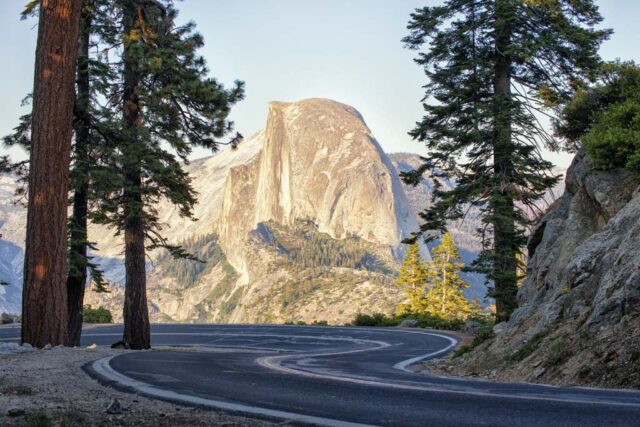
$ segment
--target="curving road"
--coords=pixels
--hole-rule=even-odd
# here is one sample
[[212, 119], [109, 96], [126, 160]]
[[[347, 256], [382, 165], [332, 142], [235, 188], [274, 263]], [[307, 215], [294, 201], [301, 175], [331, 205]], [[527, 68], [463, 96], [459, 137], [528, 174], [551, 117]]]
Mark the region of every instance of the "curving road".
[[[132, 352], [97, 361], [86, 368], [89, 373], [109, 385], [172, 401], [316, 425], [455, 426], [640, 426], [640, 392], [556, 387], [525, 384], [505, 384], [486, 381], [450, 379], [412, 373], [406, 367], [415, 361], [442, 355], [454, 346], [456, 340], [444, 334], [423, 331], [392, 329], [247, 325], [164, 325], [153, 325], [152, 338], [155, 351]], [[84, 330], [83, 344], [107, 345], [121, 338], [121, 326], [115, 325]], [[10, 331], [0, 329], [0, 341], [13, 339]]]

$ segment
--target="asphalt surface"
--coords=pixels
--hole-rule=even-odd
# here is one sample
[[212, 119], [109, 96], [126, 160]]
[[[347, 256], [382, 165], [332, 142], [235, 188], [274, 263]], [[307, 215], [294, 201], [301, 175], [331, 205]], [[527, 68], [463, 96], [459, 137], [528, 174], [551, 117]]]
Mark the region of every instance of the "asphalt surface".
[[[314, 424], [335, 425], [444, 426], [640, 426], [640, 392], [556, 387], [526, 384], [508, 384], [485, 381], [442, 378], [413, 373], [404, 368], [413, 360], [440, 356], [452, 346], [452, 340], [443, 334], [387, 328], [349, 328], [253, 325], [153, 325], [152, 344], [157, 350], [126, 353], [92, 365], [89, 372], [107, 384], [160, 398], [188, 404], [210, 406], [234, 412], [245, 412], [268, 418], [282, 418]], [[83, 344], [109, 345], [121, 338], [121, 326], [115, 325], [84, 330]], [[0, 341], [10, 340], [19, 330], [0, 329]]]

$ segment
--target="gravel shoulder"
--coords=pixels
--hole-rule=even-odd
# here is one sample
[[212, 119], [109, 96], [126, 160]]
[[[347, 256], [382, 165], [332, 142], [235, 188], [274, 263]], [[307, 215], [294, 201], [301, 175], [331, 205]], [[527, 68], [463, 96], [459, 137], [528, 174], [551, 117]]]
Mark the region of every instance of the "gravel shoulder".
[[[0, 426], [139, 426], [143, 425], [164, 426], [262, 426], [274, 425], [268, 422], [204, 409], [187, 407], [118, 391], [101, 385], [83, 371], [82, 366], [97, 359], [127, 352], [103, 347], [92, 348], [74, 348], [57, 347], [50, 349], [0, 355]], [[119, 402], [120, 409], [111, 414], [106, 411], [115, 399]]]

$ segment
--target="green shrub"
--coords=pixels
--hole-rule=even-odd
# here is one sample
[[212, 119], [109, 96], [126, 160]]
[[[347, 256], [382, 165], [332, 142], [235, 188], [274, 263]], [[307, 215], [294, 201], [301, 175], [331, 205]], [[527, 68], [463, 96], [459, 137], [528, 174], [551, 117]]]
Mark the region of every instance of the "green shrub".
[[459, 357], [469, 352], [480, 345], [486, 341], [495, 337], [495, 333], [490, 329], [482, 329], [476, 332], [473, 341], [468, 345], [462, 346], [454, 350], [453, 354], [453, 358]]
[[18, 425], [22, 427], [48, 427], [53, 426], [53, 422], [46, 414], [42, 413], [36, 413], [38, 414], [29, 415]]
[[544, 338], [547, 334], [546, 329], [536, 334], [532, 337], [518, 350], [511, 354], [506, 357], [507, 360], [517, 362], [521, 361], [525, 359], [535, 352]]
[[560, 120], [555, 124], [557, 134], [576, 146], [581, 142], [593, 161], [593, 165], [598, 169], [627, 168], [640, 174], [640, 68], [634, 62], [617, 62], [606, 64], [603, 68], [602, 75], [598, 83], [589, 88], [579, 90], [571, 101], [565, 105]]
[[428, 313], [412, 314], [408, 313], [401, 316], [387, 316], [380, 313], [376, 313], [372, 315], [360, 313], [358, 313], [351, 324], [355, 326], [367, 326], [382, 327], [397, 326], [407, 319], [413, 319], [417, 321], [419, 327], [446, 330], [461, 330], [465, 322], [459, 319], [444, 319], [440, 317], [432, 315]]
[[563, 338], [558, 338], [553, 341], [549, 347], [550, 354], [545, 360], [543, 365], [547, 368], [560, 365], [570, 358], [574, 354], [572, 349], [570, 348], [570, 344]]
[[383, 314], [379, 313], [374, 313], [376, 314], [371, 315], [360, 313], [358, 313], [352, 323], [355, 326], [384, 326], [384, 324], [388, 322], [389, 318]]
[[471, 346], [476, 347], [488, 340], [495, 338], [495, 334], [492, 329], [480, 329], [480, 330], [476, 332], [473, 340]]
[[98, 308], [94, 309], [89, 305], [85, 305], [83, 311], [83, 321], [87, 323], [113, 323], [113, 317], [111, 312], [107, 309], [101, 306]]

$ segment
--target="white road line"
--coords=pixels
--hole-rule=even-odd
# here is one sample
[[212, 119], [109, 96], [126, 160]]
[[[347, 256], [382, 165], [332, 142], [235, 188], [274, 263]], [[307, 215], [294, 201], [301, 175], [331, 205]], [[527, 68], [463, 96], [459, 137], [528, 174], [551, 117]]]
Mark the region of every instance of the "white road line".
[[395, 368], [406, 372], [415, 373], [407, 368], [408, 366], [423, 360], [446, 352], [453, 348], [458, 344], [458, 340], [446, 335], [439, 334], [433, 333], [428, 333], [420, 332], [420, 333], [438, 337], [446, 339], [450, 341], [450, 344], [446, 348], [430, 353], [405, 360], [398, 363], [393, 366]]
[[[314, 378], [346, 382], [350, 383], [416, 391], [437, 392], [483, 397], [497, 397], [509, 399], [544, 401], [596, 405], [607, 405], [640, 408], [640, 403], [629, 403], [612, 400], [606, 400], [606, 397], [600, 400], [587, 397], [583, 399], [533, 395], [529, 394], [509, 394], [486, 391], [464, 390], [434, 386], [419, 386], [406, 384], [385, 382], [377, 380], [364, 379], [344, 376], [330, 375], [282, 366], [280, 363], [286, 359], [292, 359], [302, 357], [302, 355], [293, 355], [291, 356], [269, 356], [260, 358], [255, 361], [260, 365], [280, 372]], [[416, 361], [441, 353], [447, 350], [440, 350], [429, 354], [406, 360], [395, 365], [394, 368], [405, 370], [397, 366], [406, 363], [405, 367]], [[333, 355], [347, 354], [379, 349], [361, 349], [350, 351], [331, 353], [305, 354], [304, 357], [328, 356]], [[400, 331], [408, 333], [416, 333], [454, 339], [440, 334], [426, 332]]]
[[196, 397], [158, 388], [149, 384], [128, 377], [112, 369], [109, 363], [114, 356], [110, 356], [93, 362], [92, 367], [100, 376], [124, 386], [129, 387], [143, 394], [165, 399], [230, 411], [289, 420], [304, 423], [308, 423], [321, 426], [342, 427], [373, 427], [370, 425], [350, 422], [283, 411], [241, 404]]

